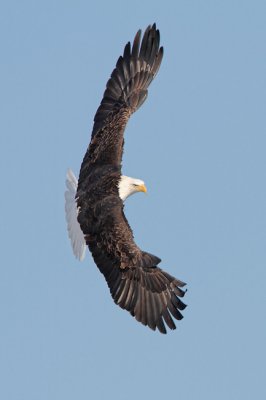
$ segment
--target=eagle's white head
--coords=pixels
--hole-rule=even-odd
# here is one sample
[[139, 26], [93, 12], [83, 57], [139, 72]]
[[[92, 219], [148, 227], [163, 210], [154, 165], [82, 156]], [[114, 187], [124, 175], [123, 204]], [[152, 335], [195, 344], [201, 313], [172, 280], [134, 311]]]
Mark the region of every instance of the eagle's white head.
[[119, 195], [122, 201], [124, 201], [131, 195], [137, 192], [142, 192], [146, 193], [147, 189], [143, 181], [139, 179], [133, 178], [126, 176], [122, 175], [118, 186], [119, 191]]

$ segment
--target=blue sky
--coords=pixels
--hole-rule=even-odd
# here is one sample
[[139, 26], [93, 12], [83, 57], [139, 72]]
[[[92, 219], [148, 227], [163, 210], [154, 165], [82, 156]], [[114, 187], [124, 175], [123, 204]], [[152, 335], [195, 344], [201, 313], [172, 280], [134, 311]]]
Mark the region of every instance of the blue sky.
[[[69, 1], [11, 1], [2, 3], [0, 12], [1, 72], [0, 166], [2, 174], [1, 219], [0, 306], [1, 324], [0, 347], [0, 397], [7, 400], [110, 399], [177, 398], [207, 400], [265, 398], [266, 324], [265, 320], [266, 294], [266, 184], [266, 122], [265, 118], [266, 80], [265, 24], [266, 6], [265, 1], [184, 1], [144, 2], [136, 0], [133, 5], [120, 1], [107, 2]], [[124, 173], [145, 180], [149, 191], [147, 196], [139, 194], [127, 200], [126, 213], [140, 246], [162, 258], [162, 267], [175, 276], [187, 282], [186, 309], [177, 330], [165, 336], [150, 331], [112, 303], [106, 283], [88, 254], [83, 264], [75, 260], [67, 236], [64, 215], [64, 185], [66, 169], [71, 166], [76, 174], [89, 141], [93, 117], [101, 99], [107, 80], [126, 42], [133, 39], [136, 31], [156, 21], [166, 53], [161, 68], [150, 89], [148, 100], [129, 122], [126, 133]]]

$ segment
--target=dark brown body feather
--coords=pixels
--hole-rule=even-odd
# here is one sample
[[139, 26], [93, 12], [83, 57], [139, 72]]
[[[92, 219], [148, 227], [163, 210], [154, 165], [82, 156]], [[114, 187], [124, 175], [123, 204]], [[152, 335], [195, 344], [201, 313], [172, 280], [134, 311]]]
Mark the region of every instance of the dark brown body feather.
[[172, 318], [182, 319], [180, 311], [186, 307], [178, 297], [183, 297], [185, 292], [181, 289], [185, 284], [158, 268], [159, 258], [143, 251], [135, 244], [132, 231], [123, 212], [123, 203], [119, 196], [118, 186], [121, 175], [121, 166], [124, 138], [124, 130], [130, 115], [138, 109], [147, 97], [147, 88], [158, 71], [163, 55], [163, 48], [159, 46], [159, 32], [154, 25], [146, 29], [142, 41], [140, 30], [136, 35], [131, 49], [130, 43], [126, 44], [123, 56], [118, 59], [116, 66], [109, 80], [101, 103], [95, 115], [91, 142], [81, 165], [77, 194], [77, 204], [79, 208], [78, 220], [88, 245], [96, 264], [105, 277], [114, 301], [121, 307], [129, 311], [137, 320], [153, 329], [159, 329], [161, 333], [166, 333], [165, 322], [171, 330], [176, 328]]

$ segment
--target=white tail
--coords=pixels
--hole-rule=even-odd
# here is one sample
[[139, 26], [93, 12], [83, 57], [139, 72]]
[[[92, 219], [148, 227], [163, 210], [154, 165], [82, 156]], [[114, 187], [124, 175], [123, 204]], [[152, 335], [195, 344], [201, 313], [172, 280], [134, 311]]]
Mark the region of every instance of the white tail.
[[72, 246], [73, 252], [77, 259], [81, 261], [84, 259], [85, 255], [86, 248], [86, 244], [84, 239], [84, 235], [80, 227], [78, 220], [77, 221], [78, 211], [75, 197], [76, 194], [78, 182], [72, 170], [68, 169], [66, 177], [66, 185], [67, 189], [65, 192], [65, 214], [67, 223], [68, 235]]

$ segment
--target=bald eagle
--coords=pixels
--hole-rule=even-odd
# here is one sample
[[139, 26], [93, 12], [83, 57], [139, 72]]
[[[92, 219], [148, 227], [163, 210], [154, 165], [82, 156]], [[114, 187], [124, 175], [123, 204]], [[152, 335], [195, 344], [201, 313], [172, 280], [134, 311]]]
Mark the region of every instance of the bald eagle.
[[187, 306], [180, 300], [186, 292], [181, 289], [186, 284], [157, 267], [161, 260], [156, 256], [140, 249], [134, 241], [133, 233], [124, 213], [124, 202], [127, 197], [137, 192], [146, 192], [146, 186], [142, 180], [125, 176], [120, 172], [124, 141], [124, 132], [128, 119], [146, 100], [148, 87], [158, 71], [163, 57], [163, 47], [160, 47], [160, 34], [155, 25], [148, 26], [141, 41], [141, 29], [137, 32], [132, 47], [129, 41], [125, 46], [123, 56], [120, 56], [108, 82], [100, 105], [95, 115], [91, 141], [82, 162], [78, 181], [70, 169], [67, 174], [65, 198], [65, 208], [68, 231], [75, 256], [80, 260], [84, 259], [86, 245], [87, 245], [99, 270], [104, 276], [109, 287], [114, 302], [127, 311], [140, 322], [153, 330], [157, 329], [162, 333], [166, 333], [166, 325], [171, 329], [176, 329], [173, 317], [180, 321], [183, 317], [180, 311]]

